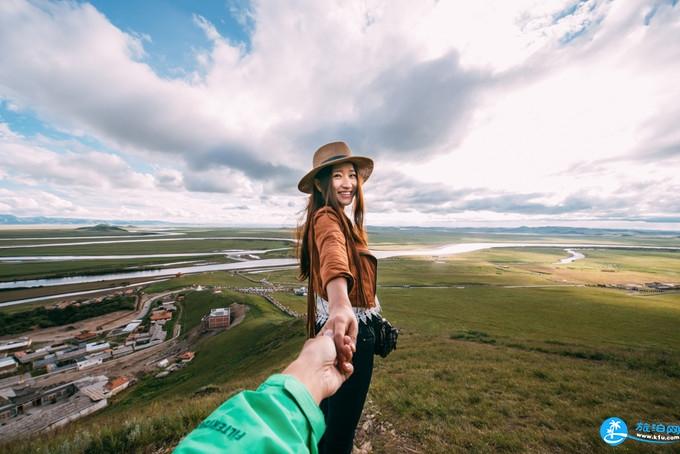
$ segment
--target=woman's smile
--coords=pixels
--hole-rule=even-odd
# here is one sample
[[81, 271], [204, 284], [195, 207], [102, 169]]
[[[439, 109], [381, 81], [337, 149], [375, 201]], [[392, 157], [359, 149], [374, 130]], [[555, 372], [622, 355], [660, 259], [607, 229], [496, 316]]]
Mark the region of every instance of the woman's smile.
[[338, 200], [344, 205], [348, 205], [352, 202], [354, 195], [353, 191], [340, 191], [342, 192], [338, 192]]

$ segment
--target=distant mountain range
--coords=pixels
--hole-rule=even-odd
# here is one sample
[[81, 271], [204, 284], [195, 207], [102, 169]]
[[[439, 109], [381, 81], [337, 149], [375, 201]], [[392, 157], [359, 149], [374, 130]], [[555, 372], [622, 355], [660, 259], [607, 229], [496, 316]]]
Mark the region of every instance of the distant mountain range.
[[90, 219], [78, 218], [71, 218], [49, 217], [40, 216], [34, 217], [19, 217], [8, 214], [0, 214], [0, 225], [18, 225], [41, 224], [72, 224], [76, 225], [91, 224], [104, 224], [120, 226], [138, 225], [173, 225], [173, 223], [160, 221], [150, 220], [141, 221], [119, 220]]
[[[490, 234], [563, 235], [578, 235], [601, 236], [608, 235], [626, 236], [649, 235], [671, 237], [680, 235], [678, 231], [631, 229], [592, 228], [560, 226], [552, 226], [530, 227], [526, 226], [514, 227], [424, 227], [415, 226], [394, 227], [368, 226], [369, 232], [409, 231], [418, 232], [450, 232]], [[154, 225], [173, 226], [188, 225], [184, 224], [153, 220], [134, 221], [128, 220], [116, 220], [73, 218], [47, 217], [42, 216], [32, 217], [19, 217], [8, 214], [0, 214], [0, 225], [60, 224], [87, 225], [105, 224], [111, 226], [149, 226]], [[250, 225], [246, 227], [257, 227]]]

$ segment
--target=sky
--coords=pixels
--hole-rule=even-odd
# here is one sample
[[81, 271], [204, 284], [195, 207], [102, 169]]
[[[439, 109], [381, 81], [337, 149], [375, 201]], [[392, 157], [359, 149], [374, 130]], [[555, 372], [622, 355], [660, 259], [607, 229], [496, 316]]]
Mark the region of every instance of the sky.
[[680, 7], [677, 0], [541, 0], [437, 1], [383, 0], [200, 1], [43, 1], [3, 0], [0, 4], [0, 214], [122, 220], [157, 220], [188, 224], [292, 226], [299, 221], [307, 198], [297, 191], [297, 181], [310, 169], [313, 152], [325, 143], [344, 139], [356, 155], [372, 157], [376, 168], [364, 187], [368, 225], [467, 227], [566, 225], [574, 226], [680, 230]]

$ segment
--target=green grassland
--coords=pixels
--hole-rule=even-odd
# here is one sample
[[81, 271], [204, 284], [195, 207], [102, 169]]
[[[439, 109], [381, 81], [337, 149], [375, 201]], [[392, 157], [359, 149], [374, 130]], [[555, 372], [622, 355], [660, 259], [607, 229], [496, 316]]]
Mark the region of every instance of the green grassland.
[[255, 279], [260, 279], [264, 278], [271, 282], [273, 282], [285, 285], [300, 286], [302, 282], [298, 280], [298, 276], [299, 272], [297, 269], [283, 269], [281, 270], [272, 271], [264, 273], [265, 272], [252, 273], [251, 276], [257, 278]]
[[[632, 424], [638, 420], [679, 421], [680, 409], [675, 403], [680, 377], [680, 330], [680, 295], [644, 297], [627, 295], [620, 291], [588, 288], [527, 288], [505, 289], [480, 287], [461, 289], [391, 289], [380, 292], [385, 312], [402, 330], [399, 350], [377, 367], [372, 394], [380, 404], [383, 414], [429, 452], [473, 451], [486, 452], [604, 452], [606, 448], [597, 435], [597, 429], [606, 416], [617, 415]], [[623, 450], [641, 447], [626, 446]]]
[[623, 283], [628, 282], [638, 283], [653, 282], [680, 282], [680, 271], [678, 264], [680, 257], [680, 252], [673, 251], [623, 250], [599, 250], [585, 249], [580, 251], [586, 255], [585, 259], [574, 262], [567, 267], [573, 273], [579, 273], [586, 274], [588, 279], [601, 282], [607, 279], [611, 281]]
[[525, 266], [554, 262], [569, 255], [559, 249], [508, 249], [504, 248], [481, 251], [472, 253], [424, 260], [396, 258], [391, 258], [380, 261], [379, 272], [379, 286], [402, 285], [436, 286], [441, 285], [513, 285], [547, 284], [551, 282], [549, 275], [529, 270]]
[[[393, 258], [379, 261], [378, 290], [384, 313], [401, 331], [398, 349], [385, 359], [377, 358], [370, 396], [379, 411], [379, 420], [390, 421], [399, 437], [380, 431], [370, 437], [375, 453], [401, 452], [404, 441], [421, 452], [436, 453], [610, 452], [597, 433], [603, 420], [613, 415], [623, 418], [631, 429], [639, 421], [680, 424], [680, 408], [677, 404], [680, 379], [680, 293], [645, 294], [592, 286], [600, 280], [629, 282], [680, 281], [680, 253], [636, 250], [583, 250], [587, 258], [566, 265], [555, 264], [568, 253], [559, 248], [531, 249], [501, 248], [448, 257]], [[269, 373], [282, 369], [304, 342], [304, 321], [285, 316], [259, 296], [208, 292], [188, 293], [182, 307], [182, 326], [193, 327], [207, 310], [239, 300], [250, 308], [243, 323], [226, 332], [201, 337], [192, 348], [198, 353], [191, 365], [162, 379], [144, 378], [130, 390], [116, 397], [109, 408], [47, 435], [1, 447], [6, 452], [155, 452], [172, 446], [226, 398], [240, 389], [256, 387]], [[251, 286], [250, 281], [232, 273], [220, 272], [168, 280], [148, 288], [146, 292], [160, 292], [192, 285]], [[252, 278], [298, 286], [295, 269], [248, 275]], [[628, 441], [614, 449], [620, 452], [674, 452], [679, 446], [661, 447]], [[298, 312], [304, 312], [305, 298], [280, 291], [273, 296]]]
[[297, 296], [290, 292], [274, 292], [272, 295], [276, 300], [290, 308], [294, 311], [300, 314], [305, 314], [307, 311], [307, 296]]

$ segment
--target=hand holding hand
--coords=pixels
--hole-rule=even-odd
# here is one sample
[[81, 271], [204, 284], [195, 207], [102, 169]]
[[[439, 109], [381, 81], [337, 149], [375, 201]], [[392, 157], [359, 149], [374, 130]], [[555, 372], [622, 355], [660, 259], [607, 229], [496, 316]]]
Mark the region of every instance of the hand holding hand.
[[[307, 340], [298, 358], [282, 372], [294, 376], [305, 385], [318, 405], [321, 400], [334, 394], [353, 371], [353, 366], [349, 362], [349, 370], [342, 373], [337, 366], [337, 357], [335, 344], [332, 339], [333, 333], [329, 330], [322, 330], [317, 337]], [[347, 335], [343, 341], [348, 347], [352, 340]]]
[[[358, 325], [356, 317], [353, 311], [349, 300], [347, 288], [347, 280], [341, 277], [331, 280], [327, 285], [327, 289], [329, 305], [329, 317], [326, 323], [320, 332], [325, 332], [330, 329], [333, 333], [333, 337], [338, 357], [338, 362], [340, 370], [344, 372], [348, 372], [351, 365], [353, 354], [356, 350], [356, 341], [358, 333]], [[351, 341], [348, 345], [344, 339], [348, 336]]]

